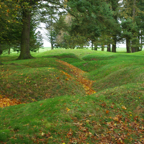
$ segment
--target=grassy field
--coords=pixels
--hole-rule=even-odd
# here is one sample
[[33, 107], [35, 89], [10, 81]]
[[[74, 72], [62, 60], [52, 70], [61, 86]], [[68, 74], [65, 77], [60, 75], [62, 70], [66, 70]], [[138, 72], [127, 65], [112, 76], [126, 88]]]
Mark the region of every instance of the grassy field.
[[7, 98], [11, 100], [17, 100], [22, 104], [0, 108], [0, 143], [15, 144], [30, 144], [37, 143], [41, 144], [45, 143], [56, 144], [107, 144], [143, 144], [144, 142], [144, 51], [130, 54], [124, 53], [122, 50], [116, 53], [86, 50], [56, 49], [58, 50], [46, 51], [31, 54], [36, 58], [28, 60], [16, 60], [19, 54], [15, 53], [8, 55], [4, 54], [0, 58], [4, 65], [0, 65], [0, 100]]
[[[34, 55], [38, 53], [40, 53], [45, 52], [51, 50], [51, 47], [42, 47], [44, 48], [40, 48], [39, 51], [35, 52], [33, 52]], [[125, 53], [126, 52], [126, 48], [117, 48], [117, 52], [121, 53]], [[11, 50], [11, 54], [17, 56], [18, 56], [18, 54], [15, 50], [14, 52], [12, 48]], [[4, 51], [3, 54], [3, 56], [7, 56], [8, 51]], [[54, 50], [66, 50], [63, 48], [57, 48]], [[89, 48], [85, 48], [85, 50], [91, 50], [90, 46]], [[98, 51], [101, 51], [101, 48], [98, 48]], [[104, 48], [104, 51], [107, 51], [107, 48]], [[68, 48], [68, 50], [69, 50], [69, 49]]]

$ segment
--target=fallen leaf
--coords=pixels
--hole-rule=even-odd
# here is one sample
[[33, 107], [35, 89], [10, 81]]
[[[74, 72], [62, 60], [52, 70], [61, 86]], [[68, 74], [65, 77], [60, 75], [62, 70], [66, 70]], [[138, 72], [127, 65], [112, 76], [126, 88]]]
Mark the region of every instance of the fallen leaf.
[[106, 114], [110, 113], [109, 112], [109, 110], [106, 110]]
[[122, 106], [122, 109], [126, 110], [127, 108], [124, 106]]
[[46, 134], [42, 132], [41, 135], [44, 136]]
[[68, 108], [66, 108], [67, 112], [69, 112], [71, 110]]

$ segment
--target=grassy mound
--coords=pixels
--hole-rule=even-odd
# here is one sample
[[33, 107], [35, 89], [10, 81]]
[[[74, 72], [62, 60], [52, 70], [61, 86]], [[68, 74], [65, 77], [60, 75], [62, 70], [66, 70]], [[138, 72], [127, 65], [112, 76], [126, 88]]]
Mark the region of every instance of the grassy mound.
[[121, 68], [121, 69], [114, 72], [95, 82], [93, 86], [97, 91], [103, 90], [109, 88], [120, 86], [125, 84], [132, 83], [143, 82], [144, 80], [144, 71], [143, 66], [133, 66], [129, 67]]
[[[126, 143], [133, 143], [137, 141], [141, 141], [143, 136], [143, 127], [144, 109], [143, 105], [144, 97], [144, 89], [140, 89], [141, 85], [132, 84], [112, 89], [106, 90], [97, 94], [92, 95], [83, 97], [79, 96], [63, 96], [32, 103], [28, 104], [23, 104], [11, 107], [7, 107], [0, 110], [0, 118], [1, 122], [2, 122], [0, 126], [1, 130], [0, 135], [0, 140], [4, 142], [13, 143], [65, 143], [84, 143], [109, 142], [117, 143], [121, 141], [121, 142]], [[134, 130], [137, 129], [137, 131]]]
[[85, 90], [84, 90], [82, 85], [77, 82], [75, 78], [73, 79], [69, 78], [66, 74], [66, 73], [71, 71], [69, 67], [64, 66], [58, 62], [57, 62], [55, 58], [40, 58], [38, 59], [27, 60], [19, 61], [7, 62], [5, 65], [1, 66], [0, 75], [2, 76], [0, 77], [1, 85], [0, 90], [2, 94], [10, 97], [11, 98], [17, 98], [21, 100], [22, 101], [30, 101], [41, 100], [47, 98], [51, 98], [57, 96], [66, 95], [75, 95], [79, 93], [80, 95], [84, 95], [85, 94]]
[[82, 60], [75, 55], [76, 54], [71, 53], [67, 54], [68, 53], [62, 53], [64, 54], [56, 55], [51, 55], [45, 56], [43, 57], [52, 58], [56, 58], [64, 61], [70, 63], [74, 63], [82, 61]]
[[[20, 143], [69, 143], [73, 144], [80, 143], [87, 143], [91, 144], [96, 143], [126, 143], [130, 144], [137, 143], [143, 143], [144, 137], [144, 79], [143, 56], [144, 52], [140, 52], [133, 54], [118, 53], [118, 54], [85, 50], [55, 50], [38, 54], [36, 59], [15, 61], [14, 57], [2, 57], [4, 65], [0, 66], [0, 93], [10, 97], [20, 99], [24, 101], [33, 101], [35, 102], [2, 108], [0, 108], [0, 142], [6, 142], [11, 144]], [[94, 82], [92, 86], [97, 93], [90, 95], [86, 95], [83, 85], [79, 80], [86, 81], [86, 78]], [[81, 70], [81, 74], [77, 72]], [[83, 77], [80, 76], [84, 73]]]

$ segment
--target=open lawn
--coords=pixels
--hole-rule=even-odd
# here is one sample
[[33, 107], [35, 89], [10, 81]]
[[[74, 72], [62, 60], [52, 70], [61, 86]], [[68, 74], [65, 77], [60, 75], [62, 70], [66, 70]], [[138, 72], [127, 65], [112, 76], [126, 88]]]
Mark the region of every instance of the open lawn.
[[144, 144], [144, 51], [140, 52], [127, 54], [122, 51], [116, 53], [96, 51], [92, 51], [87, 49], [83, 50], [59, 49], [49, 51], [45, 51], [38, 53], [32, 53], [35, 59], [25, 60], [16, 60], [19, 54], [15, 53], [8, 55], [4, 54], [0, 58], [4, 65], [0, 65], [0, 143], [13, 144], [31, 144], [36, 143], [41, 144], [45, 143], [54, 144], [117, 144]]

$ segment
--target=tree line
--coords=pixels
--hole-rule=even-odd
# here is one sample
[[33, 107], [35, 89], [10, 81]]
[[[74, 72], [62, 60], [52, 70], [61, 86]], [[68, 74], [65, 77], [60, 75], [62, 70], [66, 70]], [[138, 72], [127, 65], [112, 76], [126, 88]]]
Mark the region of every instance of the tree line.
[[144, 0], [96, 0], [44, 0], [46, 1], [38, 0], [0, 0], [0, 54], [2, 54], [3, 50], [12, 48], [20, 52], [18, 59], [27, 59], [32, 58], [30, 51], [37, 51], [42, 45], [42, 35], [40, 32], [36, 32], [37, 26], [38, 28], [40, 22], [45, 23], [46, 27], [45, 28], [46, 34], [51, 44], [51, 49], [58, 47], [69, 48], [82, 48], [91, 44], [92, 50], [97, 50], [98, 46], [101, 45], [103, 51], [104, 49], [104, 45], [107, 45], [107, 51], [116, 52], [116, 43], [126, 41], [126, 48], [127, 52], [134, 52], [141, 51], [144, 39], [143, 35], [144, 31]]
[[[103, 1], [99, 0], [95, 1], [96, 0], [68, 0], [66, 8], [67, 12], [66, 14], [60, 17], [58, 21], [53, 23], [53, 33], [50, 35], [53, 36], [53, 43], [58, 46], [68, 48], [73, 48], [77, 47], [82, 48], [91, 44], [92, 50], [97, 50], [100, 45], [103, 52], [104, 48], [106, 44], [108, 52], [116, 52], [116, 44], [120, 42], [126, 42], [126, 53], [141, 51], [143, 46], [144, 36], [143, 38], [144, 30], [144, 0], [107, 0]], [[64, 25], [62, 26], [64, 27], [60, 28], [60, 24]]]

